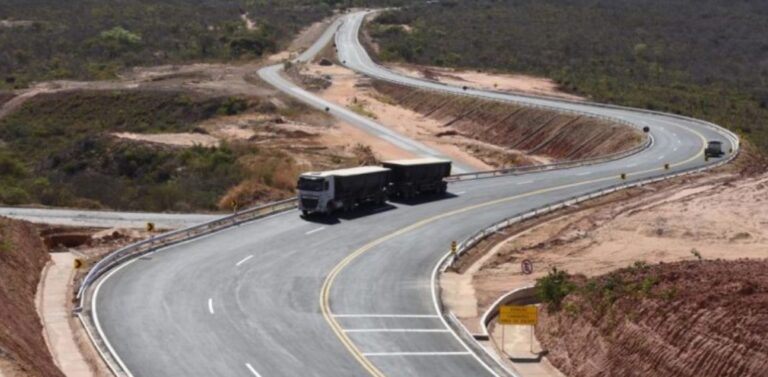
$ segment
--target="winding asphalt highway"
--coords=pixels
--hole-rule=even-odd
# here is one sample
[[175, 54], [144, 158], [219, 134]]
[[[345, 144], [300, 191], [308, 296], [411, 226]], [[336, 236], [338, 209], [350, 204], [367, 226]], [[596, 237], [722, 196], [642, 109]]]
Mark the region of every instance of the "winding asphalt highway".
[[345, 16], [336, 38], [340, 58], [346, 65], [368, 75], [420, 87], [621, 118], [637, 126], [650, 126], [655, 143], [644, 151], [621, 160], [564, 170], [452, 183], [449, 197], [418, 203], [398, 203], [336, 219], [308, 221], [299, 217], [296, 211], [279, 214], [164, 249], [122, 265], [99, 280], [92, 301], [100, 333], [131, 376], [338, 376], [500, 376], [504, 373], [480, 359], [450, 329], [439, 314], [432, 286], [436, 266], [452, 240], [461, 240], [477, 230], [502, 219], [553, 202], [620, 183], [619, 173], [628, 173], [627, 182], [663, 175], [665, 162], [670, 164], [669, 173], [712, 164], [717, 160], [705, 161], [702, 151], [707, 140], [722, 140], [726, 150], [733, 146], [728, 136], [700, 122], [658, 114], [450, 87], [394, 74], [372, 62], [356, 39], [362, 12]]

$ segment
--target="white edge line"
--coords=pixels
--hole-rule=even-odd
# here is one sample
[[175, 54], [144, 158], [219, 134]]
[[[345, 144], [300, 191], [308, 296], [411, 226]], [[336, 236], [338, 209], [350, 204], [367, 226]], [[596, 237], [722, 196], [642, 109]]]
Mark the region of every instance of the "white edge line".
[[[113, 268], [104, 276], [98, 280], [91, 302], [91, 307], [95, 327], [101, 341], [103, 341], [110, 355], [122, 370], [126, 377], [134, 377], [130, 371], [112, 346], [104, 332], [99, 321], [98, 316], [97, 302], [100, 289], [103, 283], [107, 281], [113, 275], [122, 269], [141, 259], [142, 257], [138, 256]], [[224, 231], [229, 231], [233, 227], [228, 227], [213, 233], [190, 239], [177, 243], [160, 247], [148, 254], [154, 254], [162, 251], [166, 252], [185, 244], [203, 239], [210, 238], [215, 234]], [[276, 213], [260, 218], [254, 220], [248, 223], [257, 223], [265, 220], [265, 219], [283, 215], [290, 213], [292, 211], [285, 211]], [[119, 374], [114, 369], [112, 363], [107, 361], [108, 357], [102, 351], [99, 347], [95, 347], [104, 360], [108, 367], [115, 375]], [[92, 337], [92, 342], [95, 343], [96, 339]]]
[[214, 299], [210, 298], [208, 300], [208, 309], [210, 313], [211, 314], [215, 314], [213, 306], [213, 300]]
[[363, 333], [386, 332], [412, 333], [438, 333], [449, 332], [449, 329], [397, 329], [375, 328], [370, 329], [344, 329], [343, 331], [346, 333]]
[[[487, 364], [480, 356], [473, 352], [467, 344], [448, 323], [444, 316], [440, 315], [442, 313], [437, 295], [438, 290], [436, 285], [438, 282], [438, 275], [440, 268], [447, 259], [451, 257], [451, 253], [447, 252], [438, 260], [433, 269], [431, 279], [431, 293], [435, 311], [443, 324], [450, 332], [453, 336], [477, 362], [481, 365], [492, 375], [496, 377], [502, 377]], [[510, 372], [505, 366], [498, 362], [497, 363], [499, 366], [512, 376], [517, 377], [517, 374]]]
[[245, 365], [250, 372], [255, 376], [257, 377], [261, 377], [261, 376], [253, 367], [250, 363], [245, 363]]
[[363, 353], [363, 355], [367, 357], [386, 356], [465, 356], [474, 355], [473, 353], [468, 351], [463, 351], [453, 352], [447, 351], [449, 352], [379, 352]]
[[[96, 306], [97, 298], [102, 284], [110, 278], [114, 274], [123, 268], [140, 259], [136, 258], [128, 262], [119, 266], [108, 273], [105, 277], [101, 279], [97, 285], [92, 298], [92, 307], [94, 323], [101, 339], [103, 341], [110, 353], [112, 358], [116, 361], [124, 373], [129, 377], [134, 377], [122, 360], [117, 354], [103, 331], [98, 318], [98, 313]], [[107, 362], [108, 365], [111, 364]]]
[[439, 318], [439, 315], [431, 314], [376, 314], [333, 314], [332, 316], [336, 318]]
[[250, 255], [248, 256], [236, 263], [237, 268], [238, 267], [252, 258], [253, 258], [253, 255]]

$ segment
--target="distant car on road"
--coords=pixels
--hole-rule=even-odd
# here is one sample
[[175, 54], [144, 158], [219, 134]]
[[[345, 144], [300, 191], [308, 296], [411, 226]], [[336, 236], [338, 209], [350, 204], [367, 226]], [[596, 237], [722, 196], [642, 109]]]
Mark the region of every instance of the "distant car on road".
[[724, 154], [723, 150], [722, 149], [722, 142], [720, 141], [709, 141], [708, 144], [707, 148], [705, 150], [705, 156], [708, 157], [713, 157], [717, 158], [723, 156]]

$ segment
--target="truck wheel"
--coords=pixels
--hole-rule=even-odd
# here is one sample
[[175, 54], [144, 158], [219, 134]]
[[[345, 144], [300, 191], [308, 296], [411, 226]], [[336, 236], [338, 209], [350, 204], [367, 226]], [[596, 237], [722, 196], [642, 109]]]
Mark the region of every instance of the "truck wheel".
[[307, 210], [302, 210], [302, 216], [304, 217], [308, 217], [309, 213]]

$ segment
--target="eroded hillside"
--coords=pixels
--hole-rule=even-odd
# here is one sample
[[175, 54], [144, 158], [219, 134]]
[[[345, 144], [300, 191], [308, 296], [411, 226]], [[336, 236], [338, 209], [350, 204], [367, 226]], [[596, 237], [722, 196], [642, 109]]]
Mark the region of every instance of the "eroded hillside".
[[33, 376], [38, 377], [63, 377], [50, 355], [42, 331], [42, 327], [35, 306], [34, 300], [42, 269], [49, 260], [49, 256], [36, 228], [31, 223], [0, 218], [0, 304], [0, 362], [0, 374], [9, 377]]
[[690, 261], [649, 266], [642, 264], [590, 279], [570, 277], [571, 292], [557, 309], [543, 310], [536, 334], [548, 352], [548, 359], [569, 377], [606, 376], [635, 376], [682, 377], [707, 376], [760, 377], [768, 370], [768, 343], [764, 341], [768, 326], [768, 260], [709, 261]]

